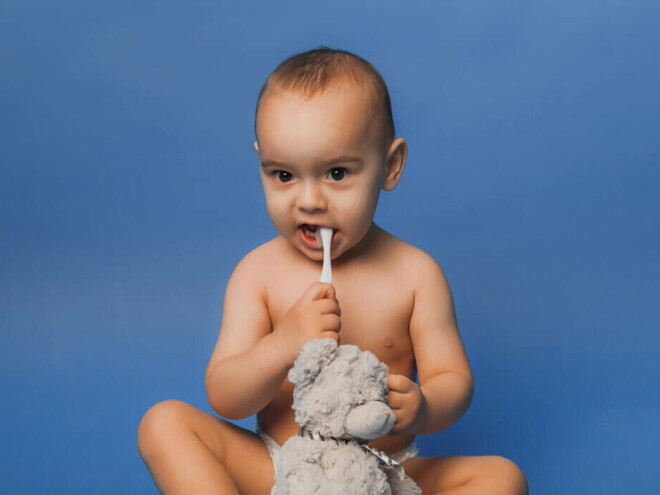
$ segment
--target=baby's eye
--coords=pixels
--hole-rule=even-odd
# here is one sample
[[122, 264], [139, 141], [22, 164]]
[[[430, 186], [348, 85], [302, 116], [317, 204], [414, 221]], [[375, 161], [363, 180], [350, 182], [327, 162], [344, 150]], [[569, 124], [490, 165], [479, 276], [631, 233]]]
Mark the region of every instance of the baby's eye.
[[280, 170], [278, 170], [273, 173], [278, 181], [283, 182], [287, 182], [291, 180], [292, 178], [292, 174], [286, 171]]
[[344, 168], [338, 167], [335, 168], [331, 169], [328, 176], [332, 179], [332, 180], [337, 181], [344, 179], [348, 171]]

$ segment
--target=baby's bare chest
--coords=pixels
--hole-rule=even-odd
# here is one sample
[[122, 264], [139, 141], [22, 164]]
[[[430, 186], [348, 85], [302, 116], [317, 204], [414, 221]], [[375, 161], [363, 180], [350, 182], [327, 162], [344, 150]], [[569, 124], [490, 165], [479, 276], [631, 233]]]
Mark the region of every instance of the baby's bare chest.
[[[386, 277], [336, 277], [333, 283], [341, 310], [340, 344], [354, 344], [361, 348], [372, 352], [390, 367], [390, 373], [403, 374], [411, 376], [414, 372], [414, 357], [409, 331], [409, 327], [414, 301], [413, 291], [399, 281]], [[269, 294], [269, 310], [274, 328], [306, 288], [304, 282], [290, 278], [288, 283], [282, 284], [280, 289]]]

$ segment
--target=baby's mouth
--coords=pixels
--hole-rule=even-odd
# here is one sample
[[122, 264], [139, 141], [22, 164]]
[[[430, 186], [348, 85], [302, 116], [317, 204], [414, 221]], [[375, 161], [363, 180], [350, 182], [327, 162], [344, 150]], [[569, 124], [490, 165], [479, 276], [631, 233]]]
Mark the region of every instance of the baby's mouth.
[[[298, 228], [299, 235], [303, 243], [308, 247], [314, 249], [322, 249], [322, 246], [320, 242], [320, 235], [316, 235], [319, 233], [319, 225], [307, 224], [300, 224]], [[333, 228], [333, 232], [332, 243], [334, 240], [337, 230]]]

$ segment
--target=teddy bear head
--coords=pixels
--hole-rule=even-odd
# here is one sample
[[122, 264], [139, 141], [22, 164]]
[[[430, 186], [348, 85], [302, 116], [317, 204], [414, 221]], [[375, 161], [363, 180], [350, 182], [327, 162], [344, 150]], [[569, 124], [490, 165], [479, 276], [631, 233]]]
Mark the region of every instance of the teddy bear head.
[[355, 439], [366, 441], [387, 434], [391, 429], [396, 419], [394, 414], [387, 404], [387, 366], [381, 362], [370, 352], [360, 350], [356, 345], [338, 345], [334, 339], [324, 338], [308, 341], [303, 347], [288, 375], [288, 379], [294, 384], [293, 405], [297, 423], [308, 432], [339, 439]]

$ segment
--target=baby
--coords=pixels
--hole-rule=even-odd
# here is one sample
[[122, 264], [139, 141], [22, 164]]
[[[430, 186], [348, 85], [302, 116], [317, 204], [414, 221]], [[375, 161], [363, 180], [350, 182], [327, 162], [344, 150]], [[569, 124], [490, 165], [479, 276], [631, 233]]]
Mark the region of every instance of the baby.
[[[384, 80], [371, 64], [349, 52], [320, 47], [291, 57], [278, 66], [265, 83], [258, 100], [255, 124], [257, 154], [268, 213], [280, 235], [252, 251], [237, 266], [227, 286], [220, 334], [208, 367], [205, 383], [210, 404], [219, 415], [235, 420], [257, 413], [257, 434], [178, 401], [159, 402], [143, 417], [138, 434], [138, 447], [160, 491], [167, 494], [268, 494], [273, 486], [273, 462], [280, 445], [299, 431], [291, 408], [293, 385], [285, 378], [304, 342], [325, 336], [372, 352], [390, 367], [388, 403], [397, 417], [391, 433], [371, 443], [400, 461], [425, 494], [448, 493], [527, 494], [526, 479], [514, 463], [501, 457], [414, 457], [414, 435], [445, 430], [468, 409], [473, 389], [472, 376], [456, 323], [450, 290], [440, 267], [429, 255], [384, 231], [372, 222], [381, 190], [394, 190], [401, 176], [407, 157], [407, 142], [395, 136], [390, 100]], [[333, 286], [317, 281], [324, 253], [315, 236], [319, 226], [332, 227]]]

